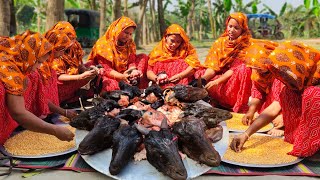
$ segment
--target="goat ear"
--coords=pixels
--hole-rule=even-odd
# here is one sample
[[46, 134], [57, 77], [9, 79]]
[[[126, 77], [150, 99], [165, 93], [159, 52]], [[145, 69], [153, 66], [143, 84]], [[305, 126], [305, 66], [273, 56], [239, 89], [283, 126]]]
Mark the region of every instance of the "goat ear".
[[145, 135], [149, 134], [150, 130], [142, 126], [135, 123], [134, 125], [141, 134]]
[[168, 127], [169, 129], [168, 124], [166, 119], [163, 119], [161, 123], [161, 127], [160, 125], [161, 129], [168, 129]]

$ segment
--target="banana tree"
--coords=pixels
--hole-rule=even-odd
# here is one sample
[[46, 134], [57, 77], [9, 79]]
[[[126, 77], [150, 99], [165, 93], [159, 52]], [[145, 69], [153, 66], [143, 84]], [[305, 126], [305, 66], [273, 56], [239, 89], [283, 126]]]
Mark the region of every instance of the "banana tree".
[[232, 5], [235, 12], [252, 13], [257, 13], [258, 9], [257, 11], [257, 5], [261, 3], [261, 1], [259, 0], [253, 0], [245, 4], [244, 5], [243, 0], [235, 0], [235, 3], [233, 4]]
[[[216, 33], [220, 34], [224, 31], [225, 27], [225, 21], [228, 16], [230, 13], [232, 6], [232, 1], [230, 0], [215, 0], [217, 1], [213, 3], [213, 16], [215, 17], [215, 21], [216, 29], [217, 29]], [[216, 36], [217, 34], [213, 35]]]

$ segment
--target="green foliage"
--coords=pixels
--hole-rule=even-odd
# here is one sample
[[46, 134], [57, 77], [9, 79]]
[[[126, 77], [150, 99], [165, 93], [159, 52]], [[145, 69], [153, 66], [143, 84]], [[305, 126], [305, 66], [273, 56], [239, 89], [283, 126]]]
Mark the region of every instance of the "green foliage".
[[270, 7], [265, 4], [262, 5], [268, 10], [270, 14], [277, 17], [279, 15], [273, 11]]
[[304, 5], [306, 9], [309, 9], [310, 7], [311, 0], [304, 0]]
[[230, 0], [224, 0], [223, 4], [224, 2], [224, 7], [227, 12], [230, 12], [232, 5], [232, 1]]
[[255, 1], [252, 5], [252, 13], [256, 14], [258, 10], [257, 5], [257, 3]]
[[[69, 3], [72, 8], [80, 8], [80, 5], [78, 1], [74, 0], [68, 0], [64, 3]], [[66, 4], [66, 6], [67, 6], [67, 5]]]
[[287, 6], [287, 2], [285, 3], [284, 4], [281, 9], [280, 12], [279, 16], [282, 16], [283, 15], [285, 11]]
[[28, 5], [24, 5], [18, 9], [16, 13], [16, 16], [18, 23], [24, 25], [22, 26], [27, 26], [25, 25], [31, 24], [32, 19], [35, 14], [34, 12], [35, 8]]

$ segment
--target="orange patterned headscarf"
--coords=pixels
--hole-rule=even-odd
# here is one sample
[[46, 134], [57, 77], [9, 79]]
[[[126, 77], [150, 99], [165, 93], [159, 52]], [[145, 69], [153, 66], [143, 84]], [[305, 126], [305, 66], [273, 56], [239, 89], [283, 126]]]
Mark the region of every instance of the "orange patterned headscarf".
[[113, 22], [109, 27], [105, 34], [105, 35], [98, 39], [89, 55], [88, 60], [94, 61], [95, 57], [99, 56], [112, 63], [113, 68], [117, 71], [122, 73], [123, 72], [127, 69], [129, 56], [136, 53], [136, 48], [135, 44], [133, 40], [128, 41], [124, 46], [121, 46], [117, 45], [118, 38], [119, 34], [127, 28], [132, 27], [136, 28], [136, 24], [130, 18], [122, 16], [122, 17]]
[[300, 43], [292, 41], [287, 41], [282, 43], [270, 54], [269, 58], [271, 62], [268, 66], [268, 68], [275, 77], [281, 81], [288, 87], [295, 90], [302, 90], [308, 86], [320, 85], [320, 51], [313, 48], [307, 45]]
[[[250, 41], [251, 35], [248, 26], [247, 18], [245, 14], [238, 12], [230, 14], [226, 21], [226, 28], [224, 32], [220, 37], [219, 39], [215, 41], [210, 50], [206, 58], [205, 62], [205, 66], [212, 69], [216, 71], [219, 71], [227, 65], [231, 64], [234, 59], [236, 58], [240, 58], [240, 59], [244, 57], [244, 50], [250, 45]], [[227, 30], [227, 26], [230, 20], [231, 19], [235, 19], [238, 23], [239, 25], [242, 29], [242, 34], [235, 40], [230, 40], [228, 34]]]
[[267, 66], [270, 61], [268, 57], [272, 52], [278, 45], [278, 43], [271, 41], [265, 40], [251, 39], [251, 43], [249, 47], [247, 48], [245, 58], [244, 58], [247, 65], [247, 66], [252, 68], [253, 70], [251, 76], [252, 81], [254, 81], [259, 88], [267, 93], [268, 93], [271, 87], [274, 78], [272, 75]]
[[[167, 28], [162, 39], [159, 43], [152, 51], [149, 55], [149, 59], [148, 64], [152, 66], [157, 62], [172, 61], [180, 59], [184, 59], [185, 62], [190, 66], [194, 68], [200, 67], [200, 63], [195, 49], [194, 48], [190, 43], [185, 31], [184, 31], [182, 27], [176, 24], [173, 24]], [[172, 53], [172, 52], [167, 49], [166, 44], [166, 37], [169, 35], [173, 35], [171, 34], [180, 35], [183, 40], [183, 41], [176, 51]]]
[[72, 40], [76, 39], [77, 35], [76, 37], [76, 33], [74, 28], [69, 22], [63, 21], [61, 21], [59, 22], [48, 31], [49, 32], [53, 30], [59, 30], [68, 35], [68, 37]]
[[76, 38], [76, 33], [73, 26], [68, 22], [64, 21], [60, 21], [50, 30], [47, 32], [53, 32], [57, 30], [62, 33], [67, 35], [70, 40], [73, 41], [73, 44], [66, 48], [64, 54], [59, 58], [55, 58], [52, 63], [51, 66], [58, 74], [65, 74], [74, 75], [79, 73], [78, 70], [79, 64], [83, 64], [82, 59], [84, 55], [84, 52], [79, 42], [75, 40]]
[[79, 74], [79, 65], [83, 64], [82, 60], [84, 53], [79, 42], [77, 41], [70, 46], [70, 47], [66, 49], [64, 53], [61, 57], [57, 58], [54, 59], [51, 66], [58, 74], [65, 74], [74, 75]]
[[34, 64], [37, 63], [37, 59], [43, 56], [52, 51], [52, 46], [41, 34], [32, 32], [31, 31], [27, 31], [24, 33], [11, 38], [7, 37], [0, 37], [0, 79], [4, 85], [7, 92], [14, 95], [23, 95], [23, 82], [26, 74], [30, 72]]
[[[261, 53], [260, 56], [255, 56], [258, 58], [248, 58], [247, 61], [248, 66], [258, 70], [258, 71], [270, 74], [275, 78], [279, 79], [282, 82], [288, 87], [295, 90], [303, 90], [306, 86], [320, 85], [320, 51], [301, 43], [296, 42], [286, 41], [273, 48], [274, 50], [269, 53]], [[271, 77], [260, 77], [255, 80], [266, 83], [270, 81]], [[257, 48], [262, 48], [261, 44], [257, 44], [257, 46], [253, 46], [249, 49], [257, 49], [254, 51], [260, 52]]]
[[[61, 30], [49, 30], [51, 31], [47, 31], [44, 36], [53, 46], [53, 48], [54, 52], [61, 51], [63, 51], [70, 47], [76, 41], [74, 40], [70, 40], [70, 38]], [[49, 79], [50, 76], [51, 78], [51, 73], [50, 68], [53, 64], [54, 58], [53, 60], [54, 53], [52, 53], [52, 58], [51, 56], [50, 60], [45, 63], [43, 63], [39, 70], [43, 77], [45, 81]]]

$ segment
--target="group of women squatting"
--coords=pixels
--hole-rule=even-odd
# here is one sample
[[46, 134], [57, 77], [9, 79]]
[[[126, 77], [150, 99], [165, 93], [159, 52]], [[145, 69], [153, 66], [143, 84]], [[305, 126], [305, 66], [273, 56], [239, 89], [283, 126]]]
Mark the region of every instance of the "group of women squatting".
[[[149, 80], [163, 88], [177, 84], [190, 85], [196, 85], [200, 77], [212, 100], [211, 104], [231, 111], [245, 114], [242, 120], [243, 124], [249, 125], [247, 130], [233, 139], [229, 147], [238, 152], [251, 135], [270, 122], [274, 122], [275, 128], [270, 134], [275, 135], [284, 135], [285, 140], [293, 145], [293, 149], [289, 154], [300, 157], [307, 157], [319, 154], [320, 144], [320, 87], [320, 51], [301, 43], [288, 41], [279, 43], [266, 40], [259, 40], [251, 38], [246, 15], [242, 13], [231, 13], [227, 19], [225, 31], [213, 44], [203, 64], [201, 64], [195, 50], [185, 32], [179, 25], [173, 24], [167, 28], [161, 40], [148, 55], [142, 54], [136, 54], [136, 47], [132, 37], [137, 25], [129, 17], [122, 17], [112, 23], [104, 35], [98, 39], [91, 52], [85, 65], [82, 60], [84, 53], [80, 44], [76, 40], [76, 34], [72, 25], [67, 22], [60, 22], [43, 35], [29, 31], [13, 37], [0, 37], [0, 144], [4, 143], [19, 125], [30, 130], [53, 135], [61, 140], [68, 141], [73, 140], [74, 134], [64, 127], [51, 124], [41, 119], [52, 113], [57, 113], [70, 118], [78, 114], [74, 111], [61, 108], [59, 104], [78, 101], [77, 91], [92, 80], [98, 77], [102, 79], [102, 93], [119, 89], [118, 81], [124, 81], [129, 84], [138, 79], [140, 89], [146, 88]], [[100, 69], [92, 67], [97, 65], [102, 65]]]

